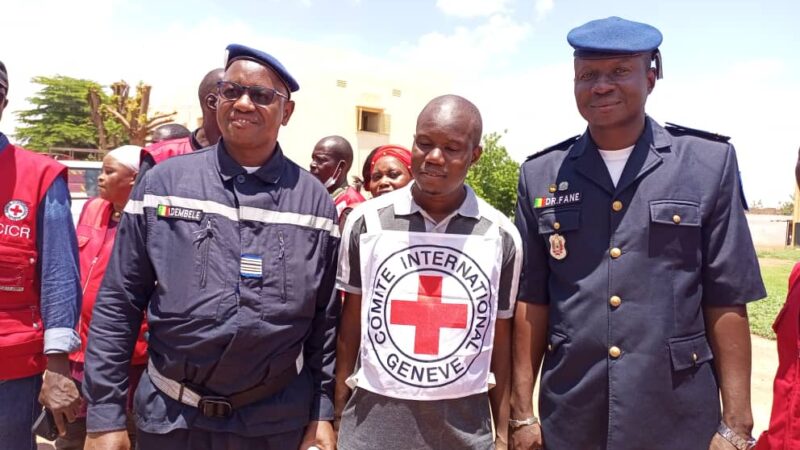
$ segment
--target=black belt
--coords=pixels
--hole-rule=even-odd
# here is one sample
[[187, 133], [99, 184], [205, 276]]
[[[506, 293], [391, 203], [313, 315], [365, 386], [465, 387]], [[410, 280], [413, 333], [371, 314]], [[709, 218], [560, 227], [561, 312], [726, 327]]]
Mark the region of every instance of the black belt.
[[252, 388], [229, 396], [202, 395], [188, 387], [185, 383], [181, 383], [163, 376], [153, 365], [152, 360], [148, 361], [148, 374], [153, 385], [160, 391], [172, 399], [187, 405], [198, 408], [204, 416], [215, 418], [228, 418], [234, 410], [256, 402], [273, 395], [282, 390], [299, 374], [303, 367], [302, 348], [299, 357], [290, 365], [275, 376], [270, 376], [268, 381]]

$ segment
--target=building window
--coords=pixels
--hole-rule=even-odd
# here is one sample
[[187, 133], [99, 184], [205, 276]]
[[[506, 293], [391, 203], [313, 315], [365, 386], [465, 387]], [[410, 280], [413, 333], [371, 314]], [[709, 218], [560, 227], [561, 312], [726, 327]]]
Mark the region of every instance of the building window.
[[382, 109], [378, 109], [362, 107], [357, 107], [357, 131], [364, 132], [368, 132], [384, 134], [390, 134], [390, 120], [389, 115], [385, 114]]

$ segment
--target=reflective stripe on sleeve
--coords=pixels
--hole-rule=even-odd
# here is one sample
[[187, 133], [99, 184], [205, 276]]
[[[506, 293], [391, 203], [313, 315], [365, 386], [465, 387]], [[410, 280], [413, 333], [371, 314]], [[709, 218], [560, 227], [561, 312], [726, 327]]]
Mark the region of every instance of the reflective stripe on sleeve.
[[328, 218], [311, 215], [288, 212], [282, 212], [246, 206], [235, 208], [217, 202], [172, 196], [159, 196], [146, 194], [142, 202], [129, 201], [125, 209], [126, 213], [130, 204], [132, 213], [142, 214], [143, 208], [156, 208], [160, 205], [172, 206], [189, 209], [200, 210], [207, 214], [215, 214], [226, 218], [232, 221], [252, 221], [266, 223], [273, 223], [293, 225], [325, 231], [337, 238], [340, 236], [339, 229], [336, 223]]

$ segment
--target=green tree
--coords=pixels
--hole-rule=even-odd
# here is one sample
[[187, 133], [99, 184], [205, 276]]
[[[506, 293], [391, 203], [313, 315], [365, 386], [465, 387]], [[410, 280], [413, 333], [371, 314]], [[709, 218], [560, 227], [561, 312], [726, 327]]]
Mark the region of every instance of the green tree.
[[39, 76], [32, 78], [32, 82], [43, 86], [34, 96], [26, 100], [34, 107], [29, 110], [17, 111], [17, 116], [21, 125], [16, 128], [14, 136], [30, 149], [45, 151], [53, 147], [96, 148], [98, 144], [97, 128], [92, 123], [87, 96], [90, 88], [99, 88], [97, 82], [57, 75], [53, 77]]
[[483, 137], [483, 153], [479, 161], [471, 167], [466, 179], [467, 184], [471, 186], [477, 195], [503, 213], [510, 217], [514, 214], [517, 194], [517, 185], [520, 165], [510, 158], [505, 147], [499, 143], [503, 135], [495, 132]]

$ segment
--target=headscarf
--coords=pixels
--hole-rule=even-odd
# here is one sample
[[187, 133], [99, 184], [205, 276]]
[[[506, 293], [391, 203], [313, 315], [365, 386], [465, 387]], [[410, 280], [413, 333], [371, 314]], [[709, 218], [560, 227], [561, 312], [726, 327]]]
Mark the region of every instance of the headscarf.
[[382, 158], [386, 156], [390, 156], [395, 158], [401, 162], [411, 174], [411, 152], [403, 146], [389, 144], [377, 148], [372, 157], [370, 163], [370, 175], [374, 169], [375, 164]]
[[135, 172], [139, 172], [139, 167], [140, 157], [142, 148], [134, 145], [124, 145], [108, 152], [108, 155], [114, 158], [119, 163]]

